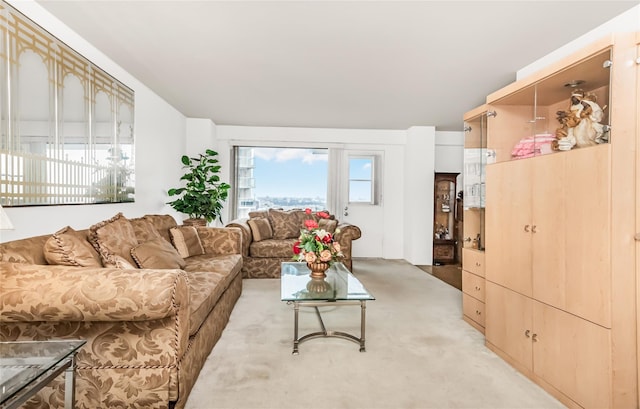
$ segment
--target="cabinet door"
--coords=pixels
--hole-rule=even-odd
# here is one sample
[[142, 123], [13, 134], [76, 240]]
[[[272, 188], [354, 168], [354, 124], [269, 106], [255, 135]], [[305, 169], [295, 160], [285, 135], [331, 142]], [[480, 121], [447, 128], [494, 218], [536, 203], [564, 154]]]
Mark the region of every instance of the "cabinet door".
[[486, 341], [497, 347], [527, 369], [531, 371], [533, 367], [532, 356], [532, 344], [531, 340], [532, 328], [532, 300], [526, 297], [491, 282], [486, 282], [485, 325], [485, 333]]
[[486, 266], [485, 277], [489, 280], [528, 296], [532, 296], [531, 265], [531, 232], [531, 160], [520, 160], [522, 161], [502, 162], [487, 166], [486, 209], [486, 229], [487, 243], [485, 255]]
[[610, 328], [610, 294], [611, 290], [609, 233], [610, 229], [610, 144], [531, 159], [533, 165], [532, 198], [533, 202], [532, 251], [533, 298]]
[[526, 160], [532, 164], [532, 225], [531, 229], [532, 245], [532, 274], [533, 298], [563, 309], [566, 302], [565, 296], [568, 284], [565, 275], [565, 266], [566, 226], [565, 219], [567, 206], [573, 208], [572, 202], [565, 202], [565, 192], [570, 183], [564, 178], [566, 153], [559, 153]]
[[534, 372], [580, 405], [586, 408], [605, 408], [611, 406], [610, 364], [611, 358], [610, 330], [557, 309], [535, 301], [533, 322], [536, 336], [533, 344]]
[[567, 152], [566, 158], [566, 204], [565, 208], [566, 238], [566, 281], [567, 285], [565, 310], [606, 327], [611, 328], [611, 242], [610, 238], [611, 226], [611, 162], [610, 157], [611, 145], [605, 144], [594, 147]]

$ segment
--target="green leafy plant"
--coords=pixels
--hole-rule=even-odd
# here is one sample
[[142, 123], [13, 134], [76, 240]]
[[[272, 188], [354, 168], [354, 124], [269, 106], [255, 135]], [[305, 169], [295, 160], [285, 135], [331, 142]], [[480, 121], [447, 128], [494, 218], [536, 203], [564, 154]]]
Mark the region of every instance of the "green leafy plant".
[[217, 152], [207, 149], [204, 154], [199, 154], [199, 157], [191, 157], [184, 155], [181, 159], [184, 168], [189, 170], [179, 179], [186, 181], [186, 187], [168, 189], [168, 196], [182, 196], [168, 203], [177, 211], [186, 214], [195, 219], [204, 218], [208, 223], [217, 219], [222, 222], [221, 214], [223, 207], [223, 203], [227, 198], [230, 185], [220, 181], [219, 174], [221, 167], [218, 163]]

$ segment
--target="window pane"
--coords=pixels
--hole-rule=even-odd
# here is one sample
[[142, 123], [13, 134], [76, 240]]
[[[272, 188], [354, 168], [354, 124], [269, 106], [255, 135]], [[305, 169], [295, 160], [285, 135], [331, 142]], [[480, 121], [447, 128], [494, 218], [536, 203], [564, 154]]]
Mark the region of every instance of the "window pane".
[[328, 149], [240, 147], [236, 148], [236, 217], [248, 217], [248, 212], [259, 209], [278, 208], [288, 209], [309, 207], [314, 210], [327, 210]]
[[359, 202], [372, 203], [372, 183], [369, 181], [355, 181], [351, 180], [349, 187], [349, 202]]
[[372, 158], [349, 158], [349, 179], [351, 180], [355, 179], [364, 180], [372, 180], [372, 162], [373, 162]]
[[369, 203], [374, 204], [373, 191], [374, 182], [373, 177], [373, 157], [349, 157], [349, 202]]

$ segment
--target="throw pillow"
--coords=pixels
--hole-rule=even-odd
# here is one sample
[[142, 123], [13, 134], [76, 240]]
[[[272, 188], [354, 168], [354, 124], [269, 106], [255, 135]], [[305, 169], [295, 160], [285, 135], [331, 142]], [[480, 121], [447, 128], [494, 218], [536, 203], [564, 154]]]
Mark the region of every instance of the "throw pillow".
[[186, 258], [191, 256], [204, 254], [204, 249], [198, 235], [196, 227], [192, 226], [180, 226], [172, 228], [169, 230], [173, 244], [182, 258]]
[[102, 267], [100, 256], [88, 241], [86, 232], [79, 232], [68, 226], [53, 234], [44, 244], [44, 256], [48, 263], [52, 265], [62, 265], [84, 267]]
[[136, 262], [139, 268], [172, 269], [182, 269], [186, 265], [184, 260], [173, 246], [163, 238], [158, 236], [136, 246], [131, 249], [131, 256]]
[[177, 224], [174, 218], [170, 215], [145, 215], [144, 218], [150, 221], [154, 226], [161, 236], [171, 243], [171, 239], [169, 231], [172, 227], [177, 227]]
[[338, 224], [337, 220], [327, 219], [319, 219], [318, 223], [319, 227], [319, 228], [323, 229], [328, 232], [333, 234], [334, 233], [336, 229]]
[[250, 219], [247, 222], [250, 227], [252, 234], [254, 242], [258, 242], [264, 240], [273, 238], [273, 232], [270, 223], [268, 219], [260, 218]]
[[134, 267], [136, 264], [132, 257], [130, 252], [138, 243], [134, 230], [129, 220], [124, 217], [121, 212], [112, 218], [94, 225], [90, 227], [90, 240], [93, 245], [101, 256], [104, 267], [129, 268], [121, 260]]
[[297, 238], [300, 234], [300, 230], [303, 223], [304, 212], [298, 211], [284, 211], [273, 209], [269, 209], [269, 218], [273, 231], [273, 238], [278, 240], [290, 238]]
[[160, 237], [160, 234], [151, 221], [144, 217], [139, 218], [135, 218], [129, 220], [134, 230], [138, 243], [143, 243], [157, 237]]
[[250, 211], [248, 214], [249, 218], [268, 218], [268, 210], [258, 210], [254, 211]]

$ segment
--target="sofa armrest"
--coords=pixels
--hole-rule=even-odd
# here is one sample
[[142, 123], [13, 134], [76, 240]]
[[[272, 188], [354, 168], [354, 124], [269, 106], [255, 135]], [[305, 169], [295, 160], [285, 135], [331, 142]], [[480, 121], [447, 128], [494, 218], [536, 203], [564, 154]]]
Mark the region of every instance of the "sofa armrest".
[[220, 255], [241, 254], [242, 250], [243, 239], [241, 229], [234, 227], [201, 227], [197, 227], [198, 235], [202, 243], [205, 253], [205, 254]]
[[361, 236], [361, 231], [359, 227], [348, 223], [340, 223], [337, 227], [338, 233], [336, 234], [336, 238], [341, 245], [346, 244], [351, 241], [359, 239]]
[[253, 240], [251, 229], [248, 223], [248, 218], [241, 218], [232, 221], [225, 226], [228, 227], [235, 227], [240, 229], [242, 234], [242, 253], [241, 253], [244, 257], [248, 257], [249, 253], [249, 248]]
[[111, 268], [75, 267], [52, 265], [42, 265], [0, 262], [0, 322], [31, 322], [44, 321], [48, 322], [113, 321], [146, 321], [185, 314], [188, 309], [188, 284], [186, 272], [180, 270], [133, 269], [129, 270]]
[[361, 237], [361, 231], [359, 227], [348, 223], [340, 223], [337, 227], [338, 234], [336, 232], [335, 238], [340, 245], [343, 256], [344, 254], [343, 261], [344, 263], [351, 272], [352, 270], [352, 241], [357, 239]]

